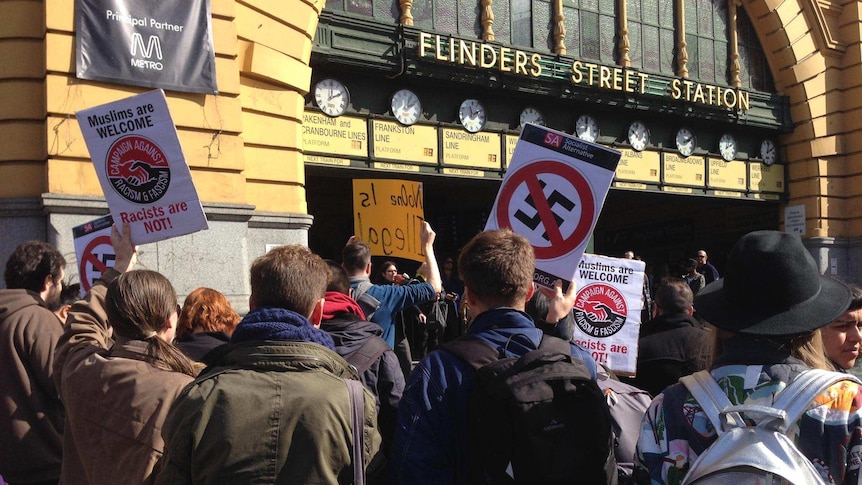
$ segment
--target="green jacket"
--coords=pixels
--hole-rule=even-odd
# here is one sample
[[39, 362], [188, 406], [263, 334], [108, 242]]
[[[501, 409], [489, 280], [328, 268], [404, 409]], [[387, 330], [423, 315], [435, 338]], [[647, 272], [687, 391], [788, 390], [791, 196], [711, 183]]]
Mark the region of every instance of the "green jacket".
[[[318, 344], [299, 341], [258, 341], [229, 344], [221, 350], [211, 366], [186, 388], [171, 410], [163, 431], [166, 446], [163, 467], [156, 480], [157, 484], [346, 484], [353, 482], [352, 459], [352, 426], [349, 396], [344, 379], [356, 379], [355, 374], [339, 355]], [[374, 396], [365, 390], [365, 461], [369, 475], [382, 466]]]

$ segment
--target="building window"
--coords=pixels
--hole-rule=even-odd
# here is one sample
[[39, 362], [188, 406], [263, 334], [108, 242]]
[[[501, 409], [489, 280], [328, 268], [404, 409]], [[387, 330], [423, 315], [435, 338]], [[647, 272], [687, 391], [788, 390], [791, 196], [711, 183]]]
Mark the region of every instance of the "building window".
[[727, 30], [728, 16], [727, 0], [685, 0], [686, 41], [687, 45], [689, 77], [694, 80], [709, 83], [727, 85], [729, 51], [728, 50], [728, 34]]
[[579, 59], [596, 61], [606, 64], [615, 64], [616, 17], [617, 13], [615, 0], [563, 0], [563, 14], [566, 31], [565, 46], [568, 55]]
[[738, 47], [739, 55], [741, 88], [750, 89], [774, 92], [774, 83], [764, 53], [750, 19], [741, 7], [737, 11]]
[[375, 18], [383, 21], [396, 20], [399, 18], [399, 8], [397, 0], [327, 0], [325, 6], [326, 10], [337, 11], [341, 11]]
[[626, 0], [627, 16], [627, 24], [629, 32], [630, 48], [629, 54], [632, 67], [647, 71], [674, 76], [674, 49], [675, 45], [674, 28], [674, 2], [667, 0]]

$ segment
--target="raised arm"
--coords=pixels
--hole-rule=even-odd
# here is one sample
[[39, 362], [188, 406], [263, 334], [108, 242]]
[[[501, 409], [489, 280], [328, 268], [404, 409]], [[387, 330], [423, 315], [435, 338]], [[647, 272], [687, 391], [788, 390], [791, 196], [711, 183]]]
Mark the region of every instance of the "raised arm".
[[427, 221], [423, 221], [423, 223], [420, 234], [420, 239], [423, 245], [426, 257], [425, 261], [427, 281], [434, 289], [438, 294], [442, 292], [442, 279], [440, 275], [439, 267], [434, 253], [433, 244], [436, 237], [436, 234]]

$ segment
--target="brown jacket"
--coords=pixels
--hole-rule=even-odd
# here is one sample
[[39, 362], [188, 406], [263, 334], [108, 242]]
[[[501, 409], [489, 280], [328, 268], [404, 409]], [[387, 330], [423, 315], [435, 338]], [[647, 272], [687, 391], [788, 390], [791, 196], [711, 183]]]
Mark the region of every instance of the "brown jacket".
[[106, 283], [119, 275], [112, 269], [94, 285], [87, 300], [78, 302], [71, 308], [63, 337], [57, 347], [55, 377], [67, 415], [64, 433], [64, 452], [61, 480], [63, 484], [130, 484], [150, 482], [153, 469], [162, 456], [164, 445], [161, 435], [161, 429], [170, 406], [186, 384], [194, 380], [191, 376], [167, 370], [145, 354], [147, 342], [118, 337], [115, 344], [111, 338], [112, 329], [107, 321], [104, 306]]
[[63, 412], [52, 377], [54, 350], [63, 331], [60, 321], [48, 308], [37, 293], [22, 289], [0, 290], [0, 474], [7, 480], [15, 482], [33, 482], [55, 480], [59, 477], [62, 449]]

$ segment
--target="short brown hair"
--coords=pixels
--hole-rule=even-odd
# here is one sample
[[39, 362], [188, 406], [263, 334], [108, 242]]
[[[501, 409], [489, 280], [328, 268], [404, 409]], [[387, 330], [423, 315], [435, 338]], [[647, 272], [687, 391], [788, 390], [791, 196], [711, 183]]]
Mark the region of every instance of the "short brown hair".
[[208, 332], [222, 332], [230, 335], [241, 319], [226, 297], [218, 291], [210, 288], [201, 287], [192, 291], [185, 299], [179, 317], [177, 327], [177, 339], [189, 334], [199, 329]]
[[371, 250], [367, 243], [357, 240], [346, 245], [342, 252], [342, 264], [346, 271], [351, 275], [364, 271], [367, 266], [371, 261]]
[[468, 242], [460, 254], [458, 261], [459, 274], [469, 292], [484, 303], [492, 307], [513, 306], [526, 300], [526, 296], [533, 281], [535, 262], [534, 250], [527, 239], [507, 229], [481, 232]]
[[310, 251], [307, 247], [299, 245], [285, 245], [273, 249], [253, 262], [250, 272], [251, 299], [255, 307], [276, 307], [291, 310], [307, 317], [311, 315], [317, 301], [324, 297], [328, 274], [326, 265], [320, 257]]
[[684, 279], [676, 277], [666, 277], [660, 282], [655, 295], [655, 303], [663, 312], [668, 314], [687, 313], [693, 304], [694, 296], [690, 287]]

